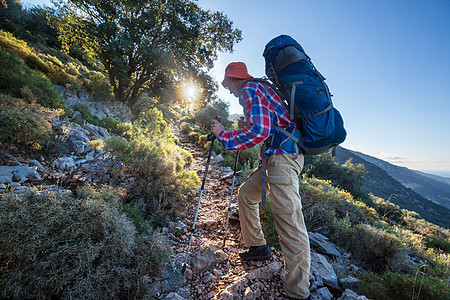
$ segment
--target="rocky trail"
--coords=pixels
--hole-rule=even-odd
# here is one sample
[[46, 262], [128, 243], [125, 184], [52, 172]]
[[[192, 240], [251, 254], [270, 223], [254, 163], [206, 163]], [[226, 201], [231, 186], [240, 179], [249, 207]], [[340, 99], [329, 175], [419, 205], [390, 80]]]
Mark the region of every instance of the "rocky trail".
[[[213, 155], [207, 177], [192, 241], [186, 272], [182, 273], [182, 266], [185, 260], [190, 235], [199, 196], [199, 189], [188, 192], [174, 209], [176, 216], [175, 220], [161, 230], [162, 237], [170, 248], [171, 260], [159, 274], [149, 269], [145, 284], [149, 290], [149, 299], [286, 299], [283, 286], [284, 273], [283, 269], [284, 259], [281, 252], [273, 248], [273, 256], [270, 260], [262, 262], [242, 262], [237, 254], [247, 249], [241, 239], [236, 209], [232, 210], [232, 216], [228, 228], [225, 227], [227, 210], [230, 197], [233, 171], [224, 167], [220, 163], [223, 158]], [[66, 142], [62, 144], [57, 157], [47, 160], [42, 157], [36, 160], [18, 157], [6, 154], [0, 156], [0, 193], [9, 192], [20, 193], [28, 189], [45, 190], [71, 194], [76, 187], [86, 184], [100, 184], [110, 182], [114, 179], [109, 176], [113, 169], [122, 167], [122, 162], [103, 150], [91, 147], [92, 141], [108, 139], [110, 135], [104, 128], [88, 124], [80, 125], [70, 121], [56, 121], [51, 124], [54, 132], [63, 136]], [[358, 281], [354, 276], [364, 271], [351, 263], [351, 255], [331, 243], [320, 234], [310, 232], [311, 252], [311, 272], [310, 276], [312, 299], [368, 299], [363, 296], [356, 295], [352, 290]], [[197, 171], [199, 178], [203, 178], [208, 154], [208, 150], [192, 143], [174, 125], [174, 133], [178, 138], [181, 146], [189, 151], [195, 158], [191, 168]], [[91, 108], [91, 100], [77, 97], [63, 88], [60, 92], [71, 105], [84, 104]], [[125, 187], [132, 185], [135, 178], [125, 172], [114, 180], [115, 185]], [[91, 114], [109, 115], [117, 110], [122, 115], [127, 112], [126, 107], [119, 109], [96, 107]], [[238, 187], [243, 178], [237, 177], [233, 205], [235, 206]]]
[[[161, 299], [288, 299], [283, 290], [284, 268], [284, 258], [281, 252], [272, 247], [273, 256], [269, 261], [255, 262], [242, 262], [237, 254], [247, 248], [241, 239], [236, 209], [232, 210], [232, 217], [227, 229], [225, 225], [228, 205], [230, 197], [232, 177], [231, 169], [220, 166], [221, 157], [213, 154], [209, 168], [190, 250], [186, 272], [182, 274], [182, 264], [184, 263], [199, 195], [199, 190], [191, 193], [180, 203], [178, 220], [162, 230], [172, 250], [172, 263], [160, 274], [159, 279], [153, 283], [153, 291]], [[354, 287], [358, 280], [352, 276], [363, 270], [351, 264], [351, 255], [344, 250], [327, 241], [327, 238], [315, 233], [310, 233], [311, 247], [311, 273], [310, 278], [312, 299], [368, 299], [363, 296], [359, 296], [349, 288]], [[197, 171], [199, 178], [203, 178], [208, 151], [193, 144], [175, 126], [174, 132], [180, 141], [180, 145], [189, 151], [193, 155], [195, 162], [191, 167]], [[236, 205], [237, 189], [242, 178], [237, 178], [232, 204]], [[331, 262], [337, 263], [341, 276], [340, 281]]]

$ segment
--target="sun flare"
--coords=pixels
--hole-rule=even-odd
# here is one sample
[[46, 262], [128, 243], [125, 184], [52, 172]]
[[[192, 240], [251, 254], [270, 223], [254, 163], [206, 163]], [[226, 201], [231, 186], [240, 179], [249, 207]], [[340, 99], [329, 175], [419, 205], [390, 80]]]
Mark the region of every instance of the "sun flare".
[[199, 95], [200, 94], [198, 85], [196, 83], [192, 82], [187, 82], [189, 83], [184, 84], [182, 88], [182, 94], [184, 98], [190, 101], [197, 99], [197, 98]]

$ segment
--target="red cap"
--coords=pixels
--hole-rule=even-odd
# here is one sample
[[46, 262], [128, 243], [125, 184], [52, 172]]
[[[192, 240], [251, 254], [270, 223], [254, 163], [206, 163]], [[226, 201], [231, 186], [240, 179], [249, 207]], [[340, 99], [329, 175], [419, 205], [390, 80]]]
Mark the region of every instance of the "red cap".
[[227, 77], [229, 77], [241, 79], [249, 79], [254, 77], [250, 75], [249, 76], [245, 63], [241, 62], [232, 62], [226, 67], [225, 72], [224, 81], [223, 79], [222, 84], [224, 87], [224, 82]]

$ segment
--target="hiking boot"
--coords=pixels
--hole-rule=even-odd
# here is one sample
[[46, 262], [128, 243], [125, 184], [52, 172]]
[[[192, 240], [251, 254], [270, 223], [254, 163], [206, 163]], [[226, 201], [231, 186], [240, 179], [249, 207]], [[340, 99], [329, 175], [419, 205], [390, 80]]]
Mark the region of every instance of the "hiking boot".
[[267, 260], [271, 258], [272, 257], [272, 253], [270, 249], [267, 245], [262, 245], [264, 246], [251, 246], [247, 251], [239, 253], [239, 255], [241, 259], [246, 261], [261, 260]]

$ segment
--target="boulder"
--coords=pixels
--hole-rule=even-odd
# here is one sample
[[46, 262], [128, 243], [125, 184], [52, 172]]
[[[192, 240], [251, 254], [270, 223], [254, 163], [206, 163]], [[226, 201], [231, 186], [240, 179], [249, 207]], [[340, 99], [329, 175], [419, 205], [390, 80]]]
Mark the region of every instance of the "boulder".
[[339, 289], [338, 281], [337, 276], [331, 264], [327, 261], [326, 257], [320, 254], [316, 253], [311, 253], [311, 274], [317, 279], [315, 280], [323, 281], [324, 285], [328, 286], [334, 289]]
[[74, 107], [77, 105], [82, 105], [86, 106], [90, 114], [97, 117], [97, 118], [102, 119], [106, 117], [117, 118], [126, 121], [134, 120], [134, 116], [130, 108], [120, 102], [110, 101], [112, 102], [102, 102], [98, 101], [90, 94], [83, 91], [79, 92], [79, 97], [70, 90], [62, 86], [55, 85], [55, 89], [61, 96], [65, 101], [70, 111], [74, 111]]
[[75, 160], [71, 157], [62, 157], [53, 161], [52, 166], [58, 168], [63, 171], [69, 171], [74, 170], [72, 169], [76, 167], [76, 163]]
[[227, 259], [228, 259], [228, 255], [222, 250], [218, 250], [214, 252], [212, 251], [208, 251], [200, 252], [196, 253], [191, 262], [192, 266], [192, 273], [197, 274], [209, 269], [218, 263], [221, 263]]
[[223, 156], [219, 154], [219, 155], [214, 156], [211, 160], [211, 164], [217, 164], [223, 161], [224, 161], [224, 160]]
[[332, 300], [333, 298], [333, 296], [326, 286], [317, 290], [313, 293], [311, 295], [311, 300]]
[[368, 300], [368, 298], [364, 296], [360, 296], [353, 291], [349, 289], [346, 289], [342, 295], [337, 299], [340, 300]]
[[357, 286], [360, 280], [358, 278], [351, 276], [347, 276], [349, 277], [341, 278], [339, 281], [343, 289], [355, 289]]
[[43, 179], [41, 177], [37, 171], [37, 167], [17, 166], [0, 166], [0, 183], [8, 184], [12, 182], [23, 182], [27, 180], [39, 181]]
[[311, 246], [312, 246], [320, 253], [332, 256], [340, 256], [337, 246], [327, 240], [329, 239], [319, 233], [316, 233], [312, 232], [308, 234]]
[[36, 167], [37, 169], [37, 170], [41, 171], [45, 170], [45, 169], [39, 161], [35, 160], [30, 160], [29, 159], [28, 164], [30, 164]]

